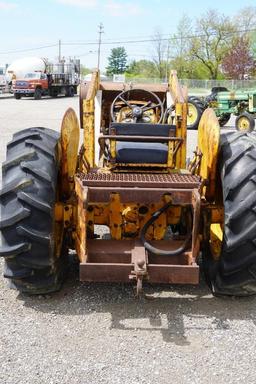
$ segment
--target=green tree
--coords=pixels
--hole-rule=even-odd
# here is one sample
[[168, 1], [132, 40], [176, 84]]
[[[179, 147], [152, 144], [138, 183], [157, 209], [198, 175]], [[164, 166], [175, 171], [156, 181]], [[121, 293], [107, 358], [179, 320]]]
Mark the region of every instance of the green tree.
[[212, 79], [217, 79], [221, 74], [220, 68], [223, 59], [229, 51], [235, 29], [235, 26], [228, 16], [222, 15], [217, 10], [209, 10], [197, 20], [196, 27], [196, 35], [190, 39], [191, 43], [191, 54], [192, 58], [201, 62], [208, 72], [208, 76]]
[[173, 60], [171, 62], [174, 67], [177, 71], [178, 78], [187, 78], [191, 72], [192, 67], [191, 65], [190, 42], [189, 38], [193, 33], [193, 27], [192, 20], [188, 16], [184, 14], [178, 23], [176, 33], [171, 38], [169, 43], [171, 55]]
[[127, 68], [126, 73], [128, 77], [153, 78], [157, 78], [158, 77], [158, 73], [155, 65], [152, 61], [143, 59], [138, 61], [134, 60], [132, 61]]
[[108, 58], [108, 65], [106, 69], [107, 76], [111, 75], [116, 74], [121, 74], [125, 72], [127, 67], [127, 55], [126, 51], [124, 47], [116, 47], [118, 48], [113, 48], [109, 57]]

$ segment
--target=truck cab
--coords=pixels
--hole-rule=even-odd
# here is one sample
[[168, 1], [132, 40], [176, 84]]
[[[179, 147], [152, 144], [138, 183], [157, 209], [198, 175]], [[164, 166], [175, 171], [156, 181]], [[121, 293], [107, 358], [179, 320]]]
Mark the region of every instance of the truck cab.
[[16, 99], [20, 99], [23, 96], [34, 96], [35, 99], [40, 99], [42, 95], [48, 94], [49, 82], [48, 78], [46, 74], [41, 72], [31, 72], [26, 74], [25, 75], [23, 79], [17, 79], [13, 80], [13, 92]]

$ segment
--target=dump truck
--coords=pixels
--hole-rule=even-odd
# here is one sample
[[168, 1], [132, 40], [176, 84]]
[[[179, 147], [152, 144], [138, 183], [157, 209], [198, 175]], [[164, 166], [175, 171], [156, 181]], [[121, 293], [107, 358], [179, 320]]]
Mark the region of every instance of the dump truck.
[[[141, 85], [101, 82], [98, 70], [93, 75], [91, 81], [81, 88], [80, 99], [80, 123], [73, 109], [68, 109], [63, 117], [60, 132], [40, 127], [29, 128], [16, 132], [7, 146], [6, 161], [2, 164], [3, 182], [1, 193], [1, 237], [0, 254], [5, 260], [4, 277], [8, 279], [12, 287], [29, 294], [43, 294], [60, 289], [68, 267], [68, 249], [75, 249], [79, 265], [79, 280], [89, 282], [133, 283], [137, 294], [141, 293], [146, 283], [159, 284], [199, 284], [200, 258], [206, 279], [214, 294], [245, 296], [256, 293], [255, 203], [256, 168], [254, 162], [256, 155], [256, 133], [243, 131], [220, 135], [220, 126], [214, 110], [209, 108], [204, 111], [199, 124], [197, 145], [194, 158], [186, 166], [187, 116], [187, 89], [180, 86], [175, 71], [171, 72], [169, 85], [147, 84]], [[79, 149], [80, 128], [83, 133], [83, 142]], [[105, 236], [99, 236], [101, 227], [106, 229]]]
[[188, 100], [188, 129], [197, 129], [201, 117], [205, 109], [209, 107], [214, 109], [216, 115], [219, 121], [220, 126], [224, 126], [229, 120], [232, 114], [236, 115], [235, 126], [238, 130], [244, 129], [247, 131], [248, 129], [253, 130], [255, 126], [256, 108], [256, 90], [242, 90], [230, 91], [224, 87], [213, 87], [211, 93], [211, 94], [204, 98], [200, 98], [195, 96], [190, 96]]

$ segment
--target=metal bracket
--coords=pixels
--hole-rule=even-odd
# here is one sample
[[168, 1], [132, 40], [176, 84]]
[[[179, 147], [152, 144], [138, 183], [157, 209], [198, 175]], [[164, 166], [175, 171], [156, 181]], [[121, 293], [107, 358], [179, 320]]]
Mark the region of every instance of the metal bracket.
[[134, 265], [134, 269], [129, 277], [131, 279], [136, 279], [137, 283], [136, 290], [136, 295], [138, 296], [140, 295], [142, 291], [142, 287], [143, 279], [145, 279], [146, 278], [148, 274], [147, 269], [148, 259], [146, 251], [144, 247], [141, 242], [139, 240], [135, 241], [135, 245], [132, 251], [132, 264]]

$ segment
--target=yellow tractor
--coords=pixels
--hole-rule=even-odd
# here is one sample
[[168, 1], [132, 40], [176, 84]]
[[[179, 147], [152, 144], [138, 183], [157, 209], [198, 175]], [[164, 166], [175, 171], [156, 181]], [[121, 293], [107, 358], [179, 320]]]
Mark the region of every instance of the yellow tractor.
[[40, 294], [59, 290], [68, 266], [68, 249], [75, 249], [79, 262], [80, 280], [90, 282], [134, 282], [139, 295], [144, 282], [174, 284], [199, 284], [199, 259], [202, 255], [203, 265], [208, 283], [215, 294], [240, 295], [250, 295], [256, 293], [256, 188], [256, 173], [254, 161], [256, 157], [256, 138], [254, 133], [240, 132], [223, 135], [220, 144], [220, 127], [213, 110], [208, 109], [204, 112], [199, 125], [197, 146], [194, 158], [186, 168], [187, 104], [187, 91], [179, 85], [175, 70], [171, 73], [169, 85], [145, 85], [138, 87], [131, 84], [100, 82], [97, 70], [90, 82], [80, 89], [80, 124], [83, 131], [83, 143], [79, 150], [80, 127], [75, 112], [69, 108], [63, 118], [60, 134], [52, 130], [44, 128], [31, 128], [17, 132], [7, 147], [7, 157], [2, 167], [3, 175], [3, 186], [1, 192], [1, 238], [0, 255], [5, 258], [4, 276], [9, 279], [11, 286], [30, 294]]

